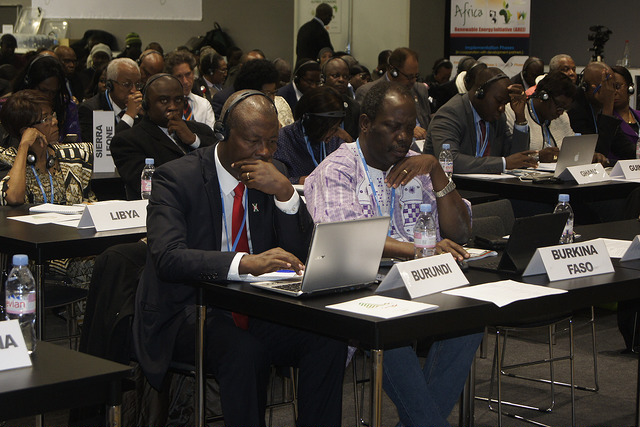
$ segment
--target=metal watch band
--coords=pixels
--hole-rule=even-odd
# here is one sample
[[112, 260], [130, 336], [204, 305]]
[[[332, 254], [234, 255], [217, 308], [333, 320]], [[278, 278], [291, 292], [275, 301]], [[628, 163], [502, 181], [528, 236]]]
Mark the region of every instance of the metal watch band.
[[456, 186], [454, 182], [450, 179], [447, 185], [441, 190], [440, 191], [436, 191], [435, 194], [436, 198], [440, 198], [444, 197], [451, 192], [456, 189]]

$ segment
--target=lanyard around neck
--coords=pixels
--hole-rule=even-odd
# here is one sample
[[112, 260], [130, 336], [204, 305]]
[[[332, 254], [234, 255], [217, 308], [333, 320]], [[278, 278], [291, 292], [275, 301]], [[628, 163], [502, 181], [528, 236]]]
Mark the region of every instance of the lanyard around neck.
[[477, 139], [476, 150], [476, 157], [482, 157], [487, 149], [489, 134], [489, 126], [485, 121], [485, 131], [484, 140], [482, 140], [482, 134], [480, 124], [480, 120], [475, 122]]
[[[30, 166], [35, 177], [38, 185], [42, 193], [43, 197], [44, 203], [49, 203], [47, 197], [47, 196], [40, 179], [34, 166]], [[54, 188], [52, 176], [51, 172], [47, 169], [48, 175], [49, 175], [51, 194], [51, 201], [50, 203], [54, 204]]]
[[547, 120], [542, 123], [541, 122], [533, 104], [533, 100], [531, 98], [529, 101], [529, 106], [530, 110], [533, 114], [534, 121], [541, 126], [543, 135], [543, 142], [546, 147], [557, 146], [555, 140], [550, 132], [549, 126], [550, 122]]
[[588, 104], [590, 109], [591, 114], [595, 129], [595, 133], [598, 134], [598, 128], [596, 114], [591, 105], [592, 104]]
[[224, 196], [222, 189], [219, 184], [222, 206], [223, 222], [225, 231], [227, 247], [227, 251], [231, 252], [235, 252], [241, 235], [246, 224], [247, 218], [248, 192], [248, 190], [245, 186], [244, 197], [244, 211], [243, 220], [241, 224], [240, 228], [237, 234], [234, 238], [233, 247], [228, 246], [230, 241], [226, 219], [226, 214]]
[[[317, 167], [319, 164], [315, 157], [309, 140], [305, 132], [304, 137], [307, 149], [310, 155], [315, 167]], [[321, 162], [325, 159], [327, 155], [326, 150], [326, 146], [325, 141], [322, 141], [321, 144], [320, 163]]]
[[[360, 146], [359, 139], [356, 142], [358, 153], [363, 164], [368, 181], [373, 194], [374, 203], [375, 203], [379, 216], [383, 216], [380, 205], [377, 199], [377, 193], [374, 185], [370, 177], [368, 166], [365, 159]], [[395, 188], [392, 188], [391, 194], [390, 207], [390, 211], [389, 216], [393, 222], [393, 217], [395, 202]], [[391, 234], [391, 226], [388, 233], [389, 237]]]

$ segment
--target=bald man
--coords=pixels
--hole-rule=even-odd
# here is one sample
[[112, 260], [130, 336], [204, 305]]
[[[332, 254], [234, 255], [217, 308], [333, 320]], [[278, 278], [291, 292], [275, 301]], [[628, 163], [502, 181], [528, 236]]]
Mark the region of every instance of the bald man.
[[141, 78], [141, 83], [145, 85], [150, 76], [163, 72], [164, 68], [164, 58], [162, 54], [158, 51], [153, 49], [146, 49], [140, 56], [138, 60]]
[[67, 46], [59, 46], [55, 48], [54, 52], [62, 64], [65, 76], [66, 84], [67, 89], [72, 96], [75, 97], [78, 103], [84, 99], [84, 86], [80, 77], [76, 72], [78, 60], [74, 50]]
[[613, 115], [613, 105], [615, 93], [615, 81], [611, 68], [603, 62], [592, 62], [585, 68], [581, 85], [572, 107], [568, 112], [572, 128], [575, 132], [583, 134], [598, 134], [598, 141], [596, 147], [596, 156], [595, 160], [606, 166], [620, 159], [634, 159], [636, 155], [635, 150], [635, 145], [629, 141], [620, 129], [621, 120]]
[[[200, 280], [238, 280], [240, 273], [257, 275], [287, 268], [300, 272], [310, 239], [312, 221], [305, 207], [287, 177], [270, 161], [277, 145], [279, 123], [274, 103], [259, 91], [241, 91], [231, 96], [223, 108], [224, 139], [214, 147], [205, 148], [162, 166], [155, 172], [147, 220], [148, 249], [147, 263], [138, 288], [133, 329], [135, 352], [145, 374], [152, 386], [160, 388], [171, 359], [194, 364], [195, 288], [188, 282]], [[221, 403], [226, 426], [263, 426], [270, 365], [299, 367], [298, 417], [296, 426], [341, 426], [342, 386], [347, 344], [307, 332], [213, 308], [207, 316], [205, 365], [215, 376], [220, 386]], [[233, 221], [231, 213], [237, 209], [243, 221]]]

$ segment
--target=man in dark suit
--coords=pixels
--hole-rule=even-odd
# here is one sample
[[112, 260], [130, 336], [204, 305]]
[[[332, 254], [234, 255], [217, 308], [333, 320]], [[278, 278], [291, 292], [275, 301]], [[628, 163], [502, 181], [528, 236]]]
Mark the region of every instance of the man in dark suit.
[[[350, 136], [352, 140], [357, 140], [359, 133], [359, 126], [360, 106], [352, 97], [348, 91], [348, 84], [350, 77], [350, 69], [348, 63], [343, 59], [339, 57], [335, 57], [328, 60], [322, 67], [322, 77], [325, 86], [334, 88], [342, 97], [346, 107], [345, 111], [346, 115], [343, 121], [343, 129]], [[345, 139], [346, 135], [341, 135], [342, 139], [349, 140]]]
[[524, 62], [523, 66], [522, 71], [511, 78], [511, 82], [514, 84], [518, 84], [524, 87], [525, 91], [531, 87], [536, 85], [535, 79], [539, 76], [544, 74], [544, 62], [540, 58], [534, 57], [530, 57]]
[[116, 134], [111, 142], [111, 152], [117, 169], [125, 184], [128, 199], [140, 199], [140, 181], [141, 173], [145, 163], [145, 158], [154, 158], [156, 167], [181, 157], [197, 148], [213, 145], [215, 141], [213, 130], [207, 125], [192, 121], [184, 121], [182, 118], [184, 103], [183, 87], [178, 79], [170, 75], [159, 74], [149, 79], [145, 92], [144, 107], [146, 115], [137, 125], [130, 129]]
[[128, 129], [141, 120], [140, 114], [142, 109], [142, 97], [140, 80], [141, 76], [139, 68], [135, 61], [128, 58], [118, 58], [110, 62], [107, 68], [107, 89], [104, 94], [100, 93], [80, 104], [78, 110], [81, 132], [84, 141], [93, 142], [93, 111], [114, 111], [116, 124], [115, 133]]
[[[133, 330], [136, 355], [149, 382], [157, 389], [162, 383], [171, 359], [194, 363], [195, 289], [187, 282], [201, 280], [232, 280], [246, 274], [258, 275], [285, 268], [300, 271], [303, 267], [301, 260], [308, 249], [312, 222], [305, 206], [286, 177], [271, 162], [278, 138], [278, 118], [272, 101], [258, 91], [244, 91], [233, 94], [225, 105], [220, 133], [223, 138], [216, 146], [203, 149], [161, 167], [155, 172], [147, 219], [149, 252], [136, 297], [136, 311]], [[212, 309], [207, 317], [205, 364], [215, 375], [220, 387], [221, 403], [226, 425], [263, 426], [267, 386], [271, 364], [300, 367], [297, 425], [316, 425], [337, 426], [341, 424], [341, 401], [346, 345], [331, 339], [235, 313]]]
[[301, 26], [297, 33], [296, 52], [297, 59], [304, 58], [316, 59], [320, 50], [326, 47], [333, 49], [330, 39], [330, 36], [325, 27], [330, 23], [333, 17], [333, 10], [331, 6], [326, 3], [322, 3], [317, 6], [315, 17], [310, 21]]
[[78, 63], [76, 54], [74, 50], [67, 46], [59, 46], [55, 48], [54, 52], [62, 64], [65, 76], [65, 85], [71, 96], [75, 97], [78, 103], [84, 99], [84, 86], [78, 73], [76, 72]]
[[[521, 85], [512, 85], [508, 77], [499, 68], [491, 67], [480, 71], [467, 95], [458, 94], [437, 111], [430, 124], [424, 148], [425, 154], [433, 154], [438, 157], [444, 143], [449, 143], [454, 163], [454, 173], [502, 173], [505, 169], [524, 168], [537, 165], [535, 158], [530, 156], [537, 151], [528, 151], [529, 143], [529, 129], [524, 112], [526, 97]], [[506, 103], [510, 103], [515, 115], [514, 133], [509, 132], [504, 111]]]
[[296, 68], [292, 81], [277, 90], [277, 95], [282, 96], [287, 102], [293, 112], [298, 101], [303, 94], [309, 89], [320, 86], [321, 82], [320, 78], [321, 72], [320, 65], [314, 60], [309, 59], [301, 62]]
[[356, 100], [361, 106], [367, 92], [375, 85], [383, 81], [389, 81], [396, 82], [410, 89], [413, 95], [416, 104], [417, 114], [416, 126], [414, 130], [414, 137], [417, 139], [425, 139], [426, 135], [426, 130], [429, 124], [431, 111], [429, 97], [428, 87], [423, 83], [418, 83], [419, 71], [418, 56], [416, 52], [408, 48], [398, 48], [394, 50], [389, 58], [389, 66], [383, 77], [377, 80], [362, 86], [356, 91]]

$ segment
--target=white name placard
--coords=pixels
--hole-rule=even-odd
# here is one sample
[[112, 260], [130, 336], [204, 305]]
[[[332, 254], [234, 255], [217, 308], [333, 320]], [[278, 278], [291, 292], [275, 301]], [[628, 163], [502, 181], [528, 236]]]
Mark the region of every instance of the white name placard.
[[0, 371], [18, 368], [28, 367], [32, 365], [24, 339], [20, 327], [18, 320], [0, 321]]
[[602, 165], [598, 163], [594, 164], [591, 164], [567, 167], [560, 175], [560, 179], [567, 180], [574, 179], [578, 184], [582, 184], [607, 181], [610, 180], [610, 176], [605, 171]]
[[633, 240], [631, 244], [627, 250], [621, 258], [621, 261], [628, 261], [638, 259], [640, 259], [640, 235], [637, 235]]
[[469, 283], [467, 279], [450, 253], [443, 254], [394, 264], [389, 272], [375, 292], [377, 293], [405, 287], [408, 292], [411, 299], [432, 294], [464, 285]]
[[595, 275], [614, 272], [614, 270], [604, 241], [600, 239], [596, 239], [585, 242], [538, 248], [522, 275], [526, 276], [547, 273], [550, 281], [561, 280]]
[[115, 172], [115, 167], [110, 150], [111, 141], [115, 132], [115, 116], [113, 111], [93, 111], [93, 126], [94, 163], [93, 168], [94, 172]]
[[101, 202], [87, 206], [77, 227], [82, 228], [95, 227], [96, 232], [121, 229], [142, 227], [146, 227], [146, 217], [147, 213], [146, 208], [148, 200], [138, 200], [134, 201], [111, 201]]
[[622, 178], [630, 180], [635, 179], [640, 179], [640, 159], [632, 159], [630, 160], [619, 160], [613, 168], [611, 172], [611, 178]]

